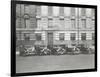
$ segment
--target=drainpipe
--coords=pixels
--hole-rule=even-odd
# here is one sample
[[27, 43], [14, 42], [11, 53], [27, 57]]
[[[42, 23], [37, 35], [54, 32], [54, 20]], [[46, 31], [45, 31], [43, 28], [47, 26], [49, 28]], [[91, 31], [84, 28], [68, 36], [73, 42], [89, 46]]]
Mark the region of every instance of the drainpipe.
[[77, 8], [77, 28], [78, 36], [78, 40], [77, 45], [79, 45], [79, 8]]
[[21, 37], [21, 30], [20, 32], [21, 24], [21, 3], [20, 5], [20, 17], [19, 15], [20, 21], [20, 25], [18, 26], [20, 26], [18, 31], [19, 31], [20, 36], [19, 43], [19, 49], [20, 51], [18, 52], [21, 52], [21, 44], [22, 46]]
[[[21, 3], [20, 5], [20, 29], [21, 27]], [[21, 41], [21, 30], [20, 33], [20, 46], [22, 44]]]

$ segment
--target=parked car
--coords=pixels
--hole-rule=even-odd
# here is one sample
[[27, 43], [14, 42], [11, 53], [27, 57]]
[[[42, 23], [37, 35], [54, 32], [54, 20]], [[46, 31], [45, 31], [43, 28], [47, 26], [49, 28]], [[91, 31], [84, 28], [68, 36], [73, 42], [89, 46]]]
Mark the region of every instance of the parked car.
[[74, 46], [73, 50], [73, 54], [80, 54], [81, 51], [80, 50], [78, 47]]
[[83, 46], [78, 46], [78, 48], [79, 48], [81, 53], [84, 54], [89, 54], [89, 49], [87, 47]]
[[95, 47], [93, 46], [91, 46], [87, 49], [89, 50], [89, 54], [91, 54], [95, 53]]
[[37, 55], [41, 55], [41, 50], [44, 48], [42, 47], [38, 45], [39, 46], [35, 46], [36, 54]]
[[50, 51], [50, 55], [57, 55], [57, 46], [50, 46], [47, 48], [49, 48], [51, 52]]
[[36, 55], [36, 51], [35, 46], [31, 46], [33, 47], [27, 48], [27, 50], [25, 52], [25, 56], [32, 55]]
[[66, 53], [66, 50], [63, 48], [59, 46], [56, 51], [57, 51], [58, 56], [59, 55], [62, 55]]
[[73, 48], [69, 47], [68, 47], [66, 51], [67, 54], [72, 55], [74, 54], [74, 52]]
[[41, 51], [40, 55], [50, 55], [51, 53], [51, 51], [46, 45]]

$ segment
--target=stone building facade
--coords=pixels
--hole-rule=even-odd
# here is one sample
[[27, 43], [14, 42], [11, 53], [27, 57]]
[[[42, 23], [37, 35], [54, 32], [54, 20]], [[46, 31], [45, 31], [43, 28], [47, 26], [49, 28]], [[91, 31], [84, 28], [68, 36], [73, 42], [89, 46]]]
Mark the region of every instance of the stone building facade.
[[94, 45], [95, 35], [94, 31], [95, 27], [95, 10], [91, 8], [85, 8], [67, 7], [54, 6], [38, 5], [31, 5], [21, 4], [17, 4], [16, 7], [16, 44], [18, 45], [22, 44], [27, 45], [66, 45], [70, 47], [71, 46], [78, 45], [76, 44], [81, 44], [86, 46], [90, 46]]

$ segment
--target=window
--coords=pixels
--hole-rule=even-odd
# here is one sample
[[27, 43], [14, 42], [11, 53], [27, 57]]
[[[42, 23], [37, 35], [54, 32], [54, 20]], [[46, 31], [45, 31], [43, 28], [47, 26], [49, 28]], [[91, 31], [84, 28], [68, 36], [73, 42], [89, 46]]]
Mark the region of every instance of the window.
[[16, 28], [22, 28], [21, 23], [21, 18], [16, 18]]
[[93, 16], [95, 16], [95, 9], [92, 9], [91, 14]]
[[95, 26], [95, 21], [96, 20], [92, 19], [92, 28], [96, 27]]
[[75, 8], [71, 8], [71, 16], [75, 16]]
[[25, 4], [24, 6], [24, 10], [25, 14], [28, 14], [29, 12], [29, 5]]
[[95, 46], [95, 44], [92, 44], [92, 46]]
[[20, 4], [16, 4], [16, 17], [20, 17], [21, 15], [21, 5]]
[[71, 19], [71, 24], [72, 28], [75, 28], [75, 19]]
[[38, 18], [37, 21], [37, 27], [40, 28], [41, 28], [41, 18]]
[[37, 7], [37, 16], [40, 16], [41, 14], [41, 6], [37, 6], [36, 9]]
[[30, 26], [30, 20], [29, 19], [25, 19], [25, 28], [29, 28]]
[[41, 41], [42, 40], [41, 33], [36, 33], [36, 39], [37, 41]]
[[29, 26], [30, 22], [30, 18], [28, 14], [25, 14], [24, 16], [24, 20], [25, 28], [28, 28], [30, 25]]
[[21, 33], [16, 33], [16, 40], [21, 40]]
[[76, 34], [75, 33], [71, 33], [70, 39], [73, 40], [77, 39], [76, 38]]
[[48, 28], [52, 28], [53, 26], [53, 19], [48, 19]]
[[81, 10], [81, 15], [84, 16], [86, 15], [86, 10], [87, 9], [83, 8]]
[[60, 16], [63, 16], [64, 14], [64, 7], [60, 7], [60, 11], [58, 12], [60, 12]]
[[76, 44], [71, 44], [72, 46], [76, 46]]
[[63, 42], [64, 38], [64, 33], [59, 33], [59, 40], [62, 40]]
[[29, 33], [25, 33], [24, 36], [24, 40], [30, 40], [30, 34]]
[[86, 40], [86, 33], [81, 33], [81, 40]]
[[[60, 19], [60, 26], [64, 27], [65, 26], [64, 23], [64, 19]], [[58, 23], [59, 23], [59, 22], [58, 21]]]
[[81, 22], [82, 20], [82, 28], [86, 28], [86, 19], [82, 19]]
[[48, 15], [51, 16], [52, 16], [53, 10], [52, 6], [48, 6]]
[[95, 38], [94, 33], [92, 33], [92, 40], [96, 39]]

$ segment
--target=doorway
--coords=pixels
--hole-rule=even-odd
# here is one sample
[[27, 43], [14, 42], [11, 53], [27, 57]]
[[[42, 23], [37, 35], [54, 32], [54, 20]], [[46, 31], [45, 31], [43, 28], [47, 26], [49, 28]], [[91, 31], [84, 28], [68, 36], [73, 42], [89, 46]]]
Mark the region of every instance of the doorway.
[[47, 33], [48, 43], [48, 45], [53, 45], [53, 33], [51, 32], [49, 33]]

